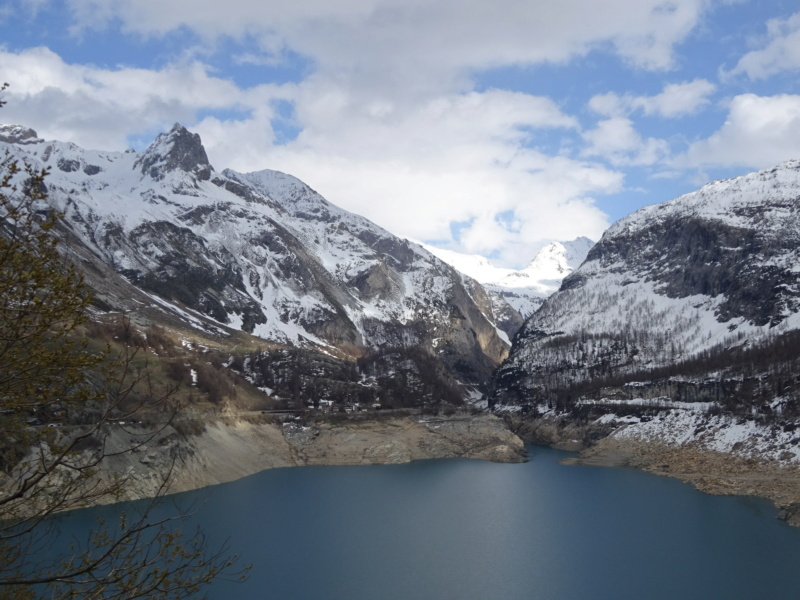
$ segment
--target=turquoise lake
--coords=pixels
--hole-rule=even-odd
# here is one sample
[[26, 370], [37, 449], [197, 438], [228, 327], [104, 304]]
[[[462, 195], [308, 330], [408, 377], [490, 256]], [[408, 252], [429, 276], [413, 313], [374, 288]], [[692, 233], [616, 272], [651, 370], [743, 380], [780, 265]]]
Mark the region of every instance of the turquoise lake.
[[[271, 470], [232, 483], [170, 497], [159, 511], [202, 503], [185, 528], [201, 524], [213, 543], [228, 542], [254, 569], [245, 584], [216, 583], [208, 592], [211, 599], [346, 600], [490, 600], [599, 600], [692, 599], [759, 600], [800, 598], [800, 531], [776, 519], [777, 510], [765, 499], [707, 496], [680, 482], [629, 469], [558, 465], [566, 453], [531, 446], [528, 464], [500, 464], [463, 460], [437, 460], [390, 466], [312, 467]], [[62, 519], [63, 536], [86, 529], [98, 513], [108, 517], [122, 507], [77, 512]]]

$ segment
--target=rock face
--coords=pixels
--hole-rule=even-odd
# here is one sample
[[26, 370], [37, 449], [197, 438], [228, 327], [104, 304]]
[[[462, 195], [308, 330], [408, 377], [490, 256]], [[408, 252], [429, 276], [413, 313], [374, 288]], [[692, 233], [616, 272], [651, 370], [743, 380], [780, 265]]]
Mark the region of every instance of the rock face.
[[300, 464], [390, 464], [430, 458], [470, 458], [502, 462], [523, 462], [526, 455], [522, 441], [508, 429], [501, 420], [490, 415], [408, 418], [394, 418], [385, 420], [345, 423], [338, 425], [324, 423], [306, 426], [286, 424], [284, 432]]
[[[601, 388], [627, 387], [627, 397], [642, 396], [643, 382], [661, 381], [655, 397], [669, 395], [674, 399], [715, 401], [717, 392], [732, 391], [705, 385], [697, 376], [716, 369], [711, 363], [740, 363], [758, 353], [771, 353], [778, 346], [794, 345], [794, 333], [800, 325], [800, 162], [793, 161], [772, 169], [731, 180], [712, 183], [698, 191], [664, 204], [645, 208], [613, 225], [589, 253], [584, 264], [564, 280], [559, 291], [549, 298], [518, 334], [511, 356], [494, 379], [496, 403], [569, 403], [588, 393], [595, 399], [607, 395]], [[679, 380], [675, 366], [698, 381]], [[688, 382], [699, 391], [696, 398], [686, 386]]]
[[[517, 334], [509, 359], [494, 374], [491, 404], [524, 416], [532, 436], [552, 437], [558, 443], [587, 447], [603, 437], [722, 454], [779, 466], [800, 464], [800, 254], [800, 161], [790, 161], [772, 169], [707, 185], [700, 190], [661, 205], [647, 207], [613, 225], [590, 252], [582, 266], [564, 280], [559, 291], [549, 298]], [[576, 429], [565, 439], [559, 437], [558, 429]]]
[[486, 302], [486, 292], [477, 284], [467, 286], [456, 271], [419, 246], [396, 237], [363, 218], [334, 206], [298, 179], [272, 170], [245, 174], [227, 170], [219, 172], [212, 168], [199, 137], [177, 124], [142, 153], [94, 152], [61, 142], [45, 142], [19, 128], [2, 128], [3, 148], [38, 167], [52, 167], [47, 181], [50, 203], [65, 214], [63, 236], [74, 259], [84, 267], [99, 308], [124, 310], [134, 317], [145, 309], [159, 311], [205, 332], [223, 336], [232, 328], [283, 345], [321, 348], [354, 358], [389, 348], [421, 348], [460, 382], [482, 386], [508, 351], [507, 337], [498, 327], [494, 304]]
[[[157, 493], [161, 482], [160, 474], [172, 469], [170, 493], [185, 491], [234, 480], [270, 468], [311, 465], [392, 464], [432, 458], [468, 458], [501, 462], [524, 462], [526, 455], [523, 442], [509, 430], [502, 420], [489, 414], [471, 416], [457, 416], [442, 418], [384, 417], [336, 423], [328, 421], [272, 423], [259, 417], [218, 419], [204, 423], [201, 431], [190, 434], [180, 433], [184, 428], [168, 428], [158, 437], [136, 452], [106, 458], [101, 471], [107, 473], [125, 473], [129, 480], [127, 500], [149, 497]], [[146, 431], [118, 428], [110, 433], [107, 443], [110, 447], [127, 448], [139, 437], [149, 435]]]
[[159, 135], [151, 146], [140, 156], [135, 161], [134, 168], [139, 168], [142, 173], [157, 181], [164, 179], [167, 173], [178, 170], [194, 175], [200, 181], [209, 180], [212, 169], [199, 135], [193, 134], [178, 124], [168, 133]]
[[33, 129], [16, 125], [4, 125], [0, 124], [0, 142], [23, 145], [28, 144], [38, 143], [42, 141]]

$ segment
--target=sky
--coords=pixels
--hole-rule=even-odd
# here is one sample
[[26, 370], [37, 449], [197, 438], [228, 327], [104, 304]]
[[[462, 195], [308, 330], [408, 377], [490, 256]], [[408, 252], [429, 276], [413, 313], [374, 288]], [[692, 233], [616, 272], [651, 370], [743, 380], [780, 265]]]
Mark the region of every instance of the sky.
[[645, 205], [666, 201], [715, 179], [731, 177], [800, 157], [800, 7], [791, 0], [297, 0], [0, 0], [0, 81], [9, 82], [0, 121], [33, 127], [42, 138], [69, 141], [90, 149], [141, 150], [177, 121], [201, 136], [213, 167], [240, 171], [279, 170], [298, 177], [335, 204], [365, 216], [393, 233], [456, 251], [487, 256], [498, 266], [521, 268], [550, 240], [570, 240], [582, 235], [598, 240], [608, 225]]

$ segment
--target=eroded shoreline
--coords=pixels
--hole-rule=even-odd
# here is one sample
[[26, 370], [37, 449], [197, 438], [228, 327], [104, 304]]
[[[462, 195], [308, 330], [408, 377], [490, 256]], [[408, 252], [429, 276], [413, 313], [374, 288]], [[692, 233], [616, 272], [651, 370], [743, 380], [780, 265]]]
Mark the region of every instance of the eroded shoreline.
[[592, 447], [581, 452], [580, 456], [563, 460], [563, 464], [578, 464], [598, 466], [624, 466], [636, 468], [658, 475], [672, 477], [691, 484], [700, 491], [716, 495], [737, 495], [762, 497], [771, 500], [780, 510], [779, 517], [794, 526], [800, 527], [800, 468], [782, 465], [767, 461], [710, 451], [690, 445], [679, 447], [610, 438], [605, 438]]
[[784, 464], [767, 458], [739, 456], [704, 448], [700, 443], [670, 444], [654, 439], [641, 439], [631, 436], [616, 436], [623, 428], [603, 423], [590, 422], [583, 425], [552, 418], [544, 418], [523, 420], [508, 418], [509, 426], [528, 443], [578, 452], [578, 456], [561, 460], [562, 464], [607, 467], [631, 467], [662, 476], [672, 477], [691, 484], [702, 492], [717, 495], [741, 495], [762, 497], [771, 500], [779, 510], [778, 517], [791, 525], [800, 527], [800, 467], [794, 464]]
[[[493, 415], [481, 414], [444, 417], [394, 416], [356, 419], [272, 422], [257, 418], [226, 417], [207, 421], [195, 432], [182, 434], [171, 427], [152, 442], [134, 452], [106, 458], [103, 464], [103, 473], [123, 473], [127, 481], [124, 497], [114, 500], [131, 500], [152, 497], [159, 493], [163, 473], [172, 470], [167, 493], [177, 493], [232, 481], [272, 468], [317, 465], [399, 464], [416, 460], [447, 458], [464, 458], [502, 462], [524, 462], [527, 456], [523, 441], [511, 431], [503, 420]], [[133, 432], [120, 429], [110, 433], [109, 440], [113, 446], [130, 447]]]

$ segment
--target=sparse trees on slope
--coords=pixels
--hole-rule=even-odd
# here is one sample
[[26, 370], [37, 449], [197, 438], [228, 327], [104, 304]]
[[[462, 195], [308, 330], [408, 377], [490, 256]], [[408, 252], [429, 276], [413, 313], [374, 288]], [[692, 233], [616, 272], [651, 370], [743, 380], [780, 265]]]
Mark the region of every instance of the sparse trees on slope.
[[[124, 516], [119, 523], [99, 523], [84, 546], [52, 555], [52, 516], [58, 512], [119, 498], [127, 482], [124, 475], [100, 472], [101, 461], [110, 456], [132, 452], [153, 440], [160, 433], [157, 425], [122, 448], [107, 443], [112, 420], [126, 420], [143, 413], [167, 426], [178, 410], [169, 392], [155, 393], [148, 379], [146, 369], [134, 369], [136, 352], [123, 344], [117, 357], [110, 349], [93, 348], [83, 332], [90, 300], [80, 273], [59, 254], [54, 230], [60, 217], [46, 203], [46, 171], [38, 171], [7, 156], [0, 157], [0, 598], [184, 598], [194, 594], [213, 579], [232, 573], [236, 559], [222, 551], [210, 552], [201, 533], [184, 537], [175, 519], [154, 520], [152, 511], [155, 501], [135, 515]], [[76, 425], [70, 415], [92, 413], [91, 424]], [[170, 473], [164, 473], [161, 492], [166, 491]]]

